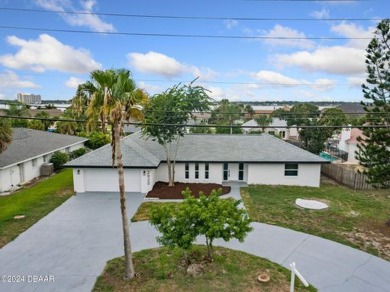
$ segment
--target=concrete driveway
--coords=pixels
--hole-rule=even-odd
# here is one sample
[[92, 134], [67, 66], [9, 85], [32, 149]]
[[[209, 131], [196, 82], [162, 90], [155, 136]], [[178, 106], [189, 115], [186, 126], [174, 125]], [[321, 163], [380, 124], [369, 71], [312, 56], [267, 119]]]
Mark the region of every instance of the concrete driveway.
[[[121, 223], [121, 217], [118, 193], [82, 193], [71, 198], [62, 205], [22, 234], [14, 241], [0, 249], [0, 275], [6, 275], [21, 276], [13, 280], [21, 280], [19, 283], [0, 283], [0, 291], [90, 291], [94, 284], [97, 276], [101, 273], [107, 260], [123, 255], [123, 245]], [[137, 194], [127, 194], [128, 215], [130, 219], [143, 199], [143, 195]], [[34, 283], [34, 276], [47, 276], [47, 282]], [[141, 244], [145, 248], [149, 247], [149, 242], [140, 238], [135, 241], [137, 245]]]
[[[90, 291], [108, 260], [123, 255], [123, 250], [119, 198], [118, 193], [85, 193], [73, 197], [0, 250], [0, 275], [21, 276], [13, 279], [23, 281], [19, 283], [2, 283], [0, 277], [0, 291]], [[267, 224], [252, 223], [254, 230], [248, 236], [244, 244], [234, 240], [228, 243], [218, 240], [215, 244], [243, 251], [260, 256], [287, 267], [292, 261], [296, 262], [298, 268], [307, 280], [322, 291], [371, 291], [390, 291], [390, 262], [346, 246], [314, 236]], [[137, 251], [158, 246], [155, 238], [157, 233], [147, 221], [131, 224], [132, 251]], [[129, 218], [133, 215], [144, 197], [139, 194], [128, 194], [127, 198]], [[238, 188], [232, 188], [233, 197], [237, 196]], [[34, 279], [48, 282], [34, 283]], [[198, 243], [204, 244], [204, 240], [199, 238]]]

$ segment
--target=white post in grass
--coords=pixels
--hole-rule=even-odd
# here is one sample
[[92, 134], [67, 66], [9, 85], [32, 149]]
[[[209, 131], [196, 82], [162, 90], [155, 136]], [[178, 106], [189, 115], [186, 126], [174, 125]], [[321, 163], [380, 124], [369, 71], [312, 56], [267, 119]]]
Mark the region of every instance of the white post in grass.
[[290, 264], [291, 270], [291, 279], [290, 288], [290, 292], [294, 292], [295, 276], [296, 275], [301, 281], [305, 287], [308, 287], [309, 285], [307, 281], [305, 279], [296, 268], [296, 266], [295, 262], [293, 262]]

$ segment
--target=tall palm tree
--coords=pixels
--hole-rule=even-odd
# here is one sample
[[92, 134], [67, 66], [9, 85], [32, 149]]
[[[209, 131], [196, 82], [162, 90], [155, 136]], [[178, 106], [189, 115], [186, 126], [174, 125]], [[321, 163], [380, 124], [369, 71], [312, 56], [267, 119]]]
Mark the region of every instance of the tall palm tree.
[[12, 141], [12, 130], [10, 122], [6, 119], [4, 118], [0, 118], [0, 153], [4, 152]]
[[[93, 71], [91, 74], [92, 83], [95, 83], [96, 92], [93, 92], [91, 102], [94, 106], [95, 111], [103, 114], [102, 123], [107, 121], [111, 128], [112, 140], [111, 138], [113, 168], [116, 164], [119, 182], [120, 202], [122, 218], [122, 222], [124, 241], [124, 249], [126, 265], [125, 270], [125, 279], [130, 279], [134, 277], [134, 269], [132, 261], [132, 256], [130, 238], [129, 223], [127, 215], [124, 178], [124, 173], [120, 138], [123, 131], [123, 124], [124, 120], [128, 121], [132, 118], [142, 119], [143, 116], [139, 106], [147, 102], [148, 97], [144, 91], [137, 89], [134, 82], [131, 78], [130, 71], [124, 69], [112, 70], [102, 71]], [[88, 117], [94, 118], [94, 114]], [[103, 95], [104, 100], [100, 99]], [[104, 94], [102, 95], [102, 89]]]

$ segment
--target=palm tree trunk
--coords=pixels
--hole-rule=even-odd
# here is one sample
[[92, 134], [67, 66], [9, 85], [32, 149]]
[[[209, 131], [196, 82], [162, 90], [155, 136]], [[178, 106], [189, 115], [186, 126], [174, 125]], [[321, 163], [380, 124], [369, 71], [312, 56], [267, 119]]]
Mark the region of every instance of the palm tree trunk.
[[108, 89], [106, 86], [104, 89], [104, 98], [103, 103], [102, 120], [102, 132], [106, 134], [107, 133], [106, 124], [106, 111], [105, 113], [107, 106], [108, 90]]
[[117, 168], [119, 180], [120, 199], [120, 203], [122, 218], [122, 222], [124, 242], [125, 264], [125, 279], [127, 280], [133, 278], [135, 274], [134, 269], [132, 258], [131, 244], [130, 239], [130, 232], [129, 221], [127, 216], [126, 203], [125, 191], [124, 176], [123, 162], [120, 141], [120, 121], [114, 121], [113, 127], [115, 142], [115, 152], [117, 164]]

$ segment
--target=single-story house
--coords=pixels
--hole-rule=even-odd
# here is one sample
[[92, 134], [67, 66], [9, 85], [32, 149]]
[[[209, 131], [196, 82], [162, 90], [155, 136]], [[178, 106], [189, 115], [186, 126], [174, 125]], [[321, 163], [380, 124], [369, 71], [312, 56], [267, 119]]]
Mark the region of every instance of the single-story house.
[[[228, 135], [190, 134], [181, 137], [176, 159], [175, 180], [180, 182], [215, 183], [221, 184], [225, 182], [236, 181], [253, 184], [293, 185], [319, 187], [320, 179], [321, 164], [329, 161], [268, 134], [254, 135]], [[165, 153], [162, 146], [151, 139], [146, 140], [137, 132], [122, 139], [121, 143], [123, 158], [126, 191], [146, 193], [151, 190], [156, 181], [168, 181], [167, 167]], [[73, 168], [74, 187], [76, 192], [96, 192], [100, 191], [115, 192], [119, 191], [117, 169], [112, 167], [111, 146], [107, 145], [67, 163], [65, 167]]]
[[[297, 128], [287, 128], [287, 122], [277, 117], [272, 117], [272, 122], [264, 129], [266, 133], [272, 134], [273, 135], [277, 135], [281, 138], [285, 140], [292, 139], [297, 139], [298, 137], [298, 133]], [[252, 119], [242, 124], [242, 128], [245, 134], [247, 134], [253, 131], [259, 131], [263, 130], [259, 126], [256, 120]], [[254, 128], [257, 127], [259, 128]]]
[[24, 128], [13, 128], [13, 133], [12, 142], [4, 152], [0, 154], [0, 192], [5, 192], [14, 189], [19, 185], [29, 181], [41, 175], [41, 168], [42, 164], [49, 161], [53, 153], [57, 151], [70, 152], [83, 147], [84, 143], [87, 139], [79, 137], [72, 136]]

